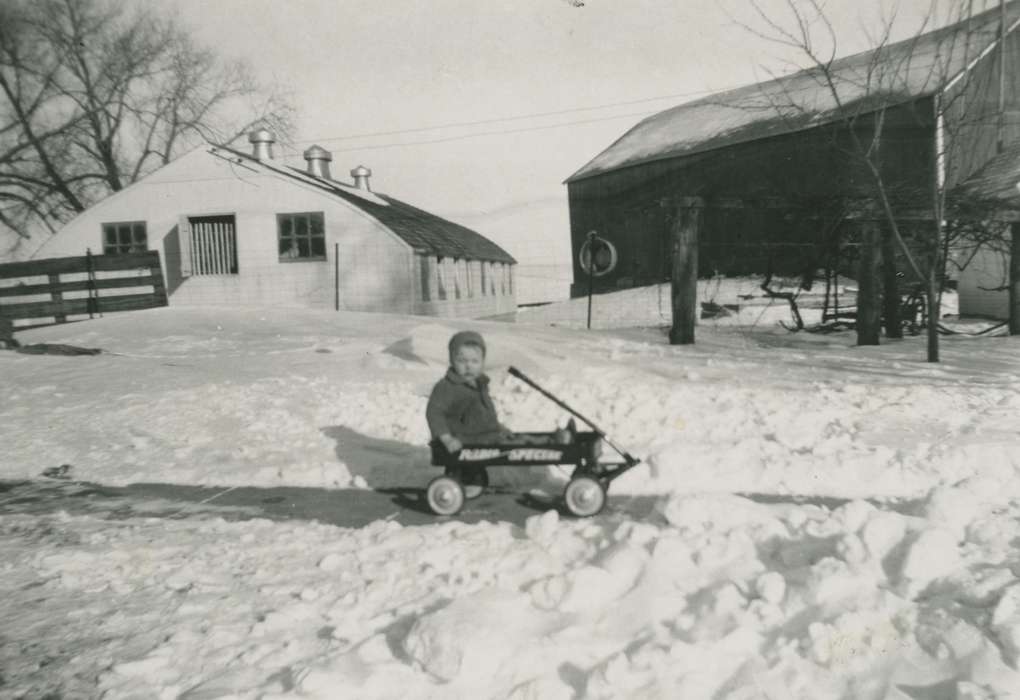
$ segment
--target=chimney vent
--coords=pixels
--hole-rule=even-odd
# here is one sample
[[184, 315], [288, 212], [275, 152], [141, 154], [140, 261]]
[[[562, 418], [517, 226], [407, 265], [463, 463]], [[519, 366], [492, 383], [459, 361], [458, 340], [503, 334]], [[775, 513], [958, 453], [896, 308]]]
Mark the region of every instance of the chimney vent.
[[353, 177], [357, 188], [362, 190], [371, 191], [370, 182], [370, 178], [372, 174], [372, 170], [360, 164], [358, 167], [350, 171], [351, 176]]
[[307, 163], [306, 172], [310, 175], [326, 179], [331, 179], [330, 168], [330, 163], [332, 160], [332, 154], [316, 144], [304, 151], [303, 156]]
[[273, 133], [266, 129], [257, 129], [249, 133], [249, 141], [253, 146], [253, 157], [257, 160], [261, 161], [273, 159], [272, 146], [275, 141], [275, 137]]

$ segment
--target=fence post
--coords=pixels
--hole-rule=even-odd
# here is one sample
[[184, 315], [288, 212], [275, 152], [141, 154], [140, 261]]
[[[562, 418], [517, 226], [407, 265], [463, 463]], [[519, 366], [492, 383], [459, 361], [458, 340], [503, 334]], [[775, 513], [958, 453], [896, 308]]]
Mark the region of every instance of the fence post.
[[682, 197], [677, 202], [672, 232], [672, 264], [671, 279], [672, 325], [669, 338], [671, 344], [693, 344], [695, 340], [695, 328], [697, 316], [697, 287], [699, 235], [702, 222], [704, 202], [700, 197]]
[[168, 297], [160, 263], [157, 255], [155, 263], [149, 268], [155, 297], [161, 306], [168, 306]]
[[[63, 299], [60, 284], [59, 274], [53, 273], [48, 274], [48, 282], [50, 286], [50, 291], [51, 299], [54, 303], [62, 305]], [[55, 313], [54, 318], [57, 323], [64, 323], [67, 319], [66, 314], [62, 313]]]
[[597, 235], [594, 230], [588, 233], [588, 289], [587, 316], [587, 329], [591, 329], [592, 306], [593, 288], [594, 266], [595, 262], [594, 255], [594, 246]]

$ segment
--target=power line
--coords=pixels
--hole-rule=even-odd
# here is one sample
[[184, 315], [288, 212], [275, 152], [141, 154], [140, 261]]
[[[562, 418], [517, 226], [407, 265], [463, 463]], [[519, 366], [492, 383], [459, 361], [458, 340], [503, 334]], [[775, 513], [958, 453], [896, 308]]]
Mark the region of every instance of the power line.
[[[555, 124], [514, 129], [505, 129], [473, 133], [427, 140], [396, 142], [381, 144], [334, 149], [332, 153], [340, 153], [358, 151], [368, 151], [405, 146], [425, 145], [443, 143], [479, 137], [530, 132], [599, 122], [625, 118], [643, 117], [655, 114], [658, 110], [634, 113], [565, 122]], [[294, 149], [294, 154], [298, 154], [298, 149]], [[290, 143], [304, 143], [299, 141]]]
[[306, 144], [338, 141], [381, 136], [387, 136], [470, 126], [476, 126], [504, 122], [514, 121], [567, 114], [640, 104], [649, 102], [710, 94], [717, 91], [727, 90], [731, 87], [723, 87], [718, 89], [669, 94], [628, 101], [624, 101], [599, 105], [511, 116], [464, 122], [453, 122], [429, 126], [387, 131], [371, 132], [338, 136], [296, 140], [293, 144]]

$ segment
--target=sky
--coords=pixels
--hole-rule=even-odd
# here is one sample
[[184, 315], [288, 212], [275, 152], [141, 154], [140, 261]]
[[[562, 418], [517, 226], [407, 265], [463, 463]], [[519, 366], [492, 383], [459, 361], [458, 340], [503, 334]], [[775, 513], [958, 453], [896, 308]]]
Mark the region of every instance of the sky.
[[[158, 5], [172, 8], [202, 41], [251, 64], [259, 78], [286, 89], [297, 112], [296, 133], [277, 152], [297, 166], [305, 165], [299, 153], [314, 142], [333, 152], [333, 176], [343, 178], [360, 163], [373, 169], [373, 188], [472, 227], [501, 244], [521, 262], [521, 283], [562, 297], [571, 276], [567, 191], [563, 181], [643, 117], [712, 92], [754, 82], [796, 67], [793, 54], [756, 36], [741, 23], [765, 29], [752, 12], [751, 0], [583, 0], [249, 0], [169, 0]], [[840, 55], [870, 48], [872, 34], [896, 7], [895, 32], [903, 37], [915, 32], [929, 12], [930, 0], [829, 0], [825, 9], [839, 37]], [[786, 0], [758, 0], [765, 12], [784, 21]], [[975, 0], [975, 10], [994, 0]]]

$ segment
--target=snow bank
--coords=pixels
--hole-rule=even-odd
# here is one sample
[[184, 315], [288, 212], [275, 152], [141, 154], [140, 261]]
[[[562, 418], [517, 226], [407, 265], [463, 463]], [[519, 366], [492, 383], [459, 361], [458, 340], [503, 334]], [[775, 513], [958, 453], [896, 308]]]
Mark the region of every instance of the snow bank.
[[[985, 496], [974, 483], [934, 490], [911, 516], [855, 501], [833, 510], [817, 506], [765, 505], [734, 496], [673, 496], [659, 504], [660, 517], [641, 524], [616, 518], [561, 521], [554, 511], [533, 517], [524, 528], [487, 523], [468, 526], [454, 521], [413, 529], [382, 521], [357, 531], [300, 523], [157, 520], [105, 521], [89, 517], [0, 516], [0, 572], [11, 585], [0, 607], [8, 643], [0, 644], [6, 687], [15, 696], [189, 697], [288, 698], [748, 698], [1010, 697], [1020, 686], [1020, 556], [1012, 544], [1020, 534], [1020, 503]], [[38, 655], [64, 661], [42, 668], [19, 651], [28, 634]], [[957, 505], [954, 535], [937, 516], [949, 501]]]

